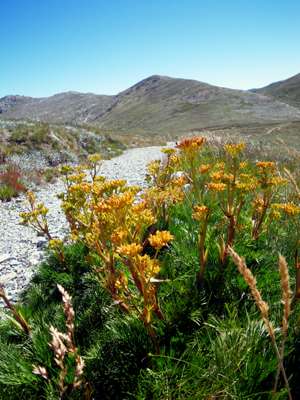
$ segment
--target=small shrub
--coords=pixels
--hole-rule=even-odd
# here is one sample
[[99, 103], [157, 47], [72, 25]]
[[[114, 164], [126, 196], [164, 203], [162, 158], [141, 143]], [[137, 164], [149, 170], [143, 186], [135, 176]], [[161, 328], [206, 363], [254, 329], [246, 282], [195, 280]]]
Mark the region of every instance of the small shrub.
[[17, 196], [17, 192], [10, 186], [3, 184], [5, 185], [0, 185], [0, 200], [5, 201], [10, 201], [12, 198]]
[[12, 133], [11, 132], [10, 138], [10, 142], [13, 142], [20, 145], [20, 144], [24, 144], [27, 142], [29, 133], [29, 127], [25, 125], [21, 124], [23, 125], [18, 125]]
[[0, 147], [0, 164], [4, 164], [6, 161], [7, 153], [7, 149], [5, 147], [1, 146]]
[[59, 172], [57, 168], [48, 168], [43, 171], [43, 176], [46, 182], [51, 183], [55, 182], [58, 176], [59, 176]]
[[29, 139], [30, 139], [31, 144], [35, 145], [39, 145], [48, 143], [51, 141], [50, 134], [50, 129], [49, 124], [41, 123], [34, 127]]
[[20, 193], [25, 191], [26, 189], [21, 179], [22, 177], [21, 171], [17, 167], [13, 165], [9, 165], [4, 172], [0, 173], [0, 190], [1, 196], [0, 194], [1, 199], [8, 201], [13, 197], [17, 197]]

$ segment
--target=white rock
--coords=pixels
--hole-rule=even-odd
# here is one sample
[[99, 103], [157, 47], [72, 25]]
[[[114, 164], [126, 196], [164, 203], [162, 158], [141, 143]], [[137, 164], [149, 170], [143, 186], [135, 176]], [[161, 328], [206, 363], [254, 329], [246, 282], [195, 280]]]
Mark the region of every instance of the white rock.
[[4, 285], [8, 282], [17, 277], [17, 276], [16, 272], [11, 272], [6, 274], [5, 274], [0, 277], [0, 284]]
[[8, 254], [4, 254], [0, 255], [0, 263], [1, 263], [5, 262], [11, 258], [12, 257]]

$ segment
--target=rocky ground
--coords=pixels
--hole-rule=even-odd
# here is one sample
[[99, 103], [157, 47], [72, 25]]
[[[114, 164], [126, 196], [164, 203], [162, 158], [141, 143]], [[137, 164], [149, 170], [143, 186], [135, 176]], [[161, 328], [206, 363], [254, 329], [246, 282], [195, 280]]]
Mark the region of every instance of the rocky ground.
[[[38, 235], [30, 228], [20, 225], [19, 213], [25, 209], [26, 203], [24, 196], [20, 197], [8, 203], [0, 203], [0, 284], [3, 284], [10, 298], [16, 300], [18, 294], [28, 283], [38, 263], [42, 260], [45, 255], [45, 248], [46, 242], [44, 238]], [[125, 152], [120, 156], [103, 162], [100, 173], [110, 179], [118, 178], [127, 180], [130, 185], [145, 185], [144, 177], [145, 179], [146, 165], [153, 159], [161, 158], [162, 154], [159, 147], [149, 147], [132, 149]], [[60, 202], [56, 196], [63, 191], [63, 181], [58, 182], [41, 187], [37, 190], [36, 195], [38, 200], [44, 202], [49, 209], [49, 224], [52, 235], [60, 237], [64, 237], [67, 232], [67, 225], [63, 214], [60, 209]]]

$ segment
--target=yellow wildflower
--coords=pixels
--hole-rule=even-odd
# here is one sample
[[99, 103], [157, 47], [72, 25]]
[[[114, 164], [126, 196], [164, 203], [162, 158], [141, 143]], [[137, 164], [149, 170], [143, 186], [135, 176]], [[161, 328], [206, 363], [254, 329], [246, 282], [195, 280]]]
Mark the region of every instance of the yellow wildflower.
[[223, 170], [225, 168], [225, 164], [222, 160], [222, 162], [218, 162], [215, 164], [215, 168], [218, 170]]
[[176, 149], [172, 148], [165, 148], [161, 150], [164, 154], [169, 155], [173, 155], [176, 151]]
[[196, 137], [186, 138], [184, 139], [178, 143], [176, 147], [182, 150], [192, 150], [199, 149], [205, 143], [206, 139], [204, 137], [198, 136], [194, 136]]
[[171, 166], [175, 166], [179, 163], [180, 159], [179, 158], [176, 154], [172, 154], [169, 158], [169, 165]]
[[151, 246], [158, 250], [163, 247], [167, 245], [173, 238], [173, 235], [168, 231], [157, 231], [154, 235], [150, 235], [149, 237], [149, 241]]
[[117, 249], [117, 252], [122, 255], [125, 256], [132, 257], [136, 256], [141, 253], [142, 249], [143, 249], [141, 245], [136, 243], [131, 243], [131, 244], [119, 246]]
[[56, 239], [51, 239], [49, 242], [49, 248], [53, 250], [55, 250], [61, 248], [63, 244], [63, 241], [59, 239], [55, 238]]
[[253, 181], [249, 181], [248, 183], [246, 182], [237, 182], [236, 184], [236, 188], [241, 191], [244, 192], [252, 191], [256, 189], [256, 187], [257, 183]]
[[156, 259], [152, 259], [147, 255], [138, 255], [135, 260], [135, 264], [138, 270], [142, 273], [143, 273], [146, 279], [149, 280], [153, 277], [158, 274], [160, 270], [159, 261]]
[[256, 162], [256, 165], [259, 169], [264, 170], [271, 170], [271, 171], [275, 169], [275, 163], [270, 161], [258, 161], [260, 162]]
[[150, 162], [147, 167], [147, 171], [149, 175], [156, 176], [158, 173], [160, 168], [161, 162], [160, 160], [157, 160]]
[[279, 185], [283, 185], [287, 183], [287, 180], [283, 178], [279, 177], [281, 176], [276, 176], [271, 178], [270, 178], [268, 182], [269, 182], [270, 185], [279, 186]]
[[211, 182], [207, 184], [207, 188], [210, 190], [217, 192], [223, 192], [226, 188], [226, 184], [222, 183], [215, 182]]
[[177, 178], [173, 179], [172, 179], [171, 183], [173, 184], [171, 185], [179, 186], [179, 187], [184, 185], [187, 184], [188, 181], [187, 178], [183, 175]]
[[234, 180], [234, 175], [230, 173], [228, 174], [224, 174], [222, 180], [227, 183], [233, 182]]
[[203, 205], [199, 206], [195, 206], [194, 209], [194, 213], [192, 215], [195, 220], [200, 221], [204, 220], [208, 215], [209, 211], [209, 208], [207, 206]]
[[127, 238], [128, 234], [124, 229], [118, 228], [112, 232], [111, 239], [112, 243], [116, 245], [120, 245]]
[[224, 176], [224, 172], [222, 171], [215, 171], [217, 172], [213, 172], [210, 174], [210, 178], [215, 181], [219, 181], [222, 180], [223, 176]]
[[228, 154], [232, 157], [234, 158], [238, 156], [244, 149], [245, 147], [245, 143], [240, 143], [236, 144], [228, 144], [224, 145], [224, 148], [227, 153]]
[[88, 156], [88, 160], [89, 162], [94, 164], [99, 162], [102, 158], [100, 154], [96, 153], [94, 154], [92, 154]]
[[70, 174], [73, 173], [74, 169], [74, 168], [68, 165], [63, 165], [60, 169], [60, 173], [65, 176]]
[[203, 174], [207, 173], [211, 168], [211, 165], [209, 164], [202, 164], [201, 166], [200, 164], [199, 171], [202, 175]]
[[281, 215], [279, 211], [277, 210], [272, 209], [271, 212], [270, 216], [271, 216], [272, 219], [276, 219], [277, 220], [281, 218]]
[[240, 161], [239, 168], [241, 169], [245, 169], [247, 167], [248, 163], [245, 161], [241, 162]]
[[292, 216], [298, 215], [300, 212], [300, 207], [291, 202], [289, 203], [281, 203], [283, 204], [276, 203], [272, 205], [273, 208], [279, 210], [281, 210], [287, 214], [287, 215]]
[[258, 197], [254, 199], [253, 204], [254, 209], [260, 213], [261, 213], [264, 207], [264, 202], [262, 198], [260, 197]]
[[77, 174], [69, 175], [68, 179], [70, 179], [68, 180], [74, 183], [80, 183], [85, 179], [86, 175], [85, 173], [81, 173]]

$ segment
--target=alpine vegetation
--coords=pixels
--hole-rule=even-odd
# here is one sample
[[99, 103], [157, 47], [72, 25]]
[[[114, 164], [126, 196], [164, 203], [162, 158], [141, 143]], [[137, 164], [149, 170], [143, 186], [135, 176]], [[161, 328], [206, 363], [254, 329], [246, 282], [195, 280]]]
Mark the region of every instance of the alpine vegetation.
[[48, 240], [48, 255], [15, 305], [1, 285], [0, 296], [5, 306], [0, 322], [0, 395], [1, 399], [217, 399], [297, 399], [300, 395], [300, 379], [298, 364], [300, 352], [299, 319], [300, 277], [300, 220], [299, 169], [296, 161], [287, 165], [272, 159], [253, 159], [244, 143], [213, 143], [201, 136], [184, 138], [174, 148], [164, 148], [162, 160], [155, 160], [148, 165], [147, 188], [129, 185], [125, 180], [105, 178], [98, 173], [102, 158], [97, 154], [89, 155], [86, 165], [60, 167], [65, 187], [59, 198], [70, 232], [65, 240], [56, 237], [47, 221], [48, 208], [27, 191], [28, 209], [20, 214], [22, 223], [33, 228]]

